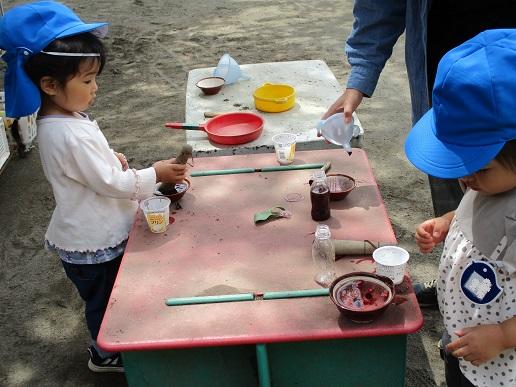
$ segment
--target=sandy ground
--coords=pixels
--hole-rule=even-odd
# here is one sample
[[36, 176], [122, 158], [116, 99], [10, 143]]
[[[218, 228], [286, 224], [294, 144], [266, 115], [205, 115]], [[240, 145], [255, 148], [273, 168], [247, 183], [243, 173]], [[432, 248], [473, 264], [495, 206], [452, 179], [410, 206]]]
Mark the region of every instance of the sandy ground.
[[[150, 165], [153, 160], [167, 158], [174, 154], [184, 139], [184, 133], [169, 131], [162, 126], [166, 120], [183, 120], [187, 72], [194, 68], [215, 66], [222, 53], [229, 52], [240, 64], [279, 61], [318, 59], [325, 60], [343, 86], [349, 69], [343, 54], [343, 43], [352, 25], [352, 1], [271, 1], [233, 0], [226, 1], [104, 0], [66, 0], [85, 21], [108, 20], [111, 24], [107, 43], [110, 53], [109, 62], [101, 76], [97, 103], [89, 113], [96, 118], [113, 148], [126, 154], [132, 166], [138, 168]], [[83, 316], [83, 305], [75, 290], [67, 279], [57, 258], [43, 249], [44, 234], [54, 206], [52, 192], [43, 175], [36, 146], [24, 159], [13, 157], [0, 177], [0, 295], [0, 322], [2, 341], [0, 348], [0, 386], [126, 386], [123, 376], [93, 374], [86, 367], [88, 336]], [[415, 225], [431, 215], [430, 197], [426, 177], [411, 167], [404, 156], [402, 143], [410, 125], [410, 105], [404, 61], [404, 42], [402, 38], [396, 47], [372, 99], [364, 101], [358, 112], [366, 132], [364, 144], [372, 164], [398, 240], [411, 253], [410, 272], [413, 280], [430, 280], [436, 273], [437, 254], [422, 256], [417, 252], [412, 236]], [[444, 386], [444, 371], [435, 346], [442, 330], [438, 311], [424, 311], [425, 323], [423, 330], [409, 337], [406, 377], [406, 386]], [[3, 0], [6, 9], [19, 2]]]

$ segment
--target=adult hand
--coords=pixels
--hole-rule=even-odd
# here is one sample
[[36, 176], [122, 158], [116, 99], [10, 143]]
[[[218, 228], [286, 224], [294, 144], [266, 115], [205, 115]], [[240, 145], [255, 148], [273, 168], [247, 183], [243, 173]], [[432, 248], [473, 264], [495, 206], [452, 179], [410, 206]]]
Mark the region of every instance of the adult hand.
[[129, 166], [125, 155], [123, 153], [115, 152], [114, 153], [115, 155], [120, 162], [122, 167], [122, 170], [125, 171], [127, 170]]
[[352, 115], [360, 104], [364, 96], [362, 92], [356, 89], [346, 89], [344, 93], [331, 105], [327, 111], [322, 117], [322, 119], [326, 119], [332, 115], [340, 112], [344, 112], [344, 120], [346, 124], [352, 122]]
[[445, 239], [448, 232], [452, 217], [450, 219], [449, 213], [443, 216], [427, 220], [422, 223], [416, 228], [415, 239], [421, 253], [428, 253], [432, 251], [434, 247]]
[[488, 324], [463, 329], [455, 332], [459, 338], [447, 345], [446, 349], [454, 356], [458, 358], [462, 358], [476, 366], [477, 366], [490, 360], [506, 349], [503, 330], [499, 324]]
[[170, 183], [178, 183], [182, 182], [185, 178], [187, 169], [185, 164], [176, 164], [174, 159], [172, 159], [159, 161], [154, 163], [153, 166], [156, 172], [156, 178], [157, 182]]

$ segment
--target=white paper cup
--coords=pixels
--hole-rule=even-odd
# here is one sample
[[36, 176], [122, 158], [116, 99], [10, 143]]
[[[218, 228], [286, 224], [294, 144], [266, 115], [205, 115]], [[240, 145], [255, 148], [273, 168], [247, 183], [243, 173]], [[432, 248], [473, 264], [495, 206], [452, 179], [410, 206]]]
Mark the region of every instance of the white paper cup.
[[385, 246], [375, 249], [372, 255], [375, 262], [376, 270], [376, 274], [390, 278], [395, 285], [402, 283], [405, 271], [406, 264], [409, 259], [409, 253], [403, 248], [396, 246]]
[[166, 231], [168, 227], [169, 223], [169, 207], [171, 202], [169, 198], [165, 197], [157, 196], [155, 197], [151, 197], [144, 200], [139, 204], [143, 212], [148, 225], [151, 232], [156, 233], [162, 233]]
[[273, 136], [272, 139], [274, 145], [278, 162], [282, 165], [286, 165], [290, 164], [294, 161], [296, 144], [297, 135], [292, 133], [281, 133]]

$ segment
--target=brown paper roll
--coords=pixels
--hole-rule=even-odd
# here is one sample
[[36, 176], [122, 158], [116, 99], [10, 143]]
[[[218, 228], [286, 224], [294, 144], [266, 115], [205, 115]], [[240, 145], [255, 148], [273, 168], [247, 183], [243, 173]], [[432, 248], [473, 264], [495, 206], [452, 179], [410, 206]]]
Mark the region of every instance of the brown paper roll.
[[375, 241], [363, 240], [362, 241], [358, 240], [336, 240], [332, 240], [335, 250], [336, 256], [349, 255], [371, 255], [373, 251], [377, 248], [388, 244], [389, 243]]

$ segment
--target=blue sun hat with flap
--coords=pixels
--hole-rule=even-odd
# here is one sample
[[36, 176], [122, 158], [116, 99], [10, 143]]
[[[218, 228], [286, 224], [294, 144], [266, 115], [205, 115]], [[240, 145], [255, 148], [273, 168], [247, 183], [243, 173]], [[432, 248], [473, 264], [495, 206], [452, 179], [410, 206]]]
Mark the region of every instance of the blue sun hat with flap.
[[71, 9], [60, 3], [51, 1], [38, 2], [20, 5], [12, 8], [0, 19], [0, 48], [5, 51], [2, 57], [7, 64], [7, 68], [4, 78], [6, 116], [16, 118], [29, 115], [37, 111], [41, 104], [39, 88], [30, 80], [23, 67], [27, 59], [39, 53], [49, 44], [56, 39], [62, 38], [87, 32], [91, 32], [99, 37], [104, 37], [107, 33], [107, 23], [84, 23]]
[[432, 95], [433, 107], [417, 122], [408, 135], [405, 144], [405, 151], [408, 158], [417, 168], [429, 175], [442, 178], [456, 178], [473, 174], [493, 160], [507, 142], [516, 138], [516, 29], [511, 29], [486, 30], [445, 54], [439, 63]]

